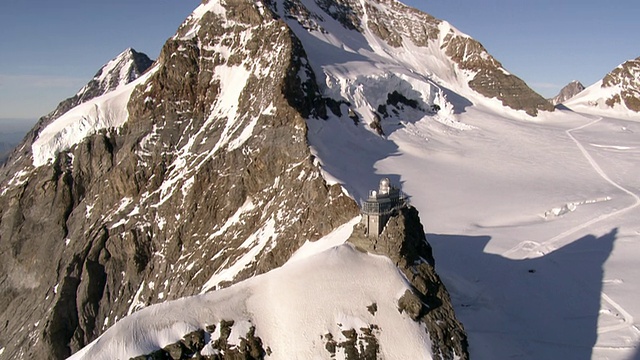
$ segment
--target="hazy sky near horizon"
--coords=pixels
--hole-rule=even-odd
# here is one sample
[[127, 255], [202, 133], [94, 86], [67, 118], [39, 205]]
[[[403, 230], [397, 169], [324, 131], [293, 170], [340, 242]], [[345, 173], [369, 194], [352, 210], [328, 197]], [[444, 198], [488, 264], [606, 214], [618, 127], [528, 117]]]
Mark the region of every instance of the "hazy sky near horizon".
[[[200, 0], [131, 0], [94, 1], [68, 0], [1, 0], [0, 6], [0, 118], [37, 118], [53, 110], [60, 101], [74, 94], [89, 81], [100, 67], [128, 47], [144, 52], [153, 58], [157, 57], [161, 47], [193, 9], [198, 6]], [[455, 27], [479, 41], [511, 72], [520, 77], [545, 97], [551, 97], [571, 80], [579, 80], [586, 86], [591, 85], [622, 62], [640, 56], [640, 41], [636, 38], [640, 32], [640, 2], [636, 0], [616, 0], [609, 2], [558, 1], [488, 0], [481, 2], [466, 0], [407, 0], [403, 2], [450, 22]]]

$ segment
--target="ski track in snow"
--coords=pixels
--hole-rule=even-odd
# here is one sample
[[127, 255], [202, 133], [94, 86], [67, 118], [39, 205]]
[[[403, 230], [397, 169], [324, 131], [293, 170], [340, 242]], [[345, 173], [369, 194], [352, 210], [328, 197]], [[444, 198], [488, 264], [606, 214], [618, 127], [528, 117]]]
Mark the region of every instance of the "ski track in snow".
[[[610, 213], [601, 215], [567, 230], [544, 242], [540, 243], [533, 243], [529, 241], [519, 244], [503, 253], [503, 256], [508, 257], [523, 249], [529, 250], [528, 253], [534, 255], [544, 255], [554, 251], [559, 248], [558, 244], [569, 236], [587, 228], [597, 223], [622, 214], [632, 210], [640, 206], [640, 196], [631, 191], [612, 180], [593, 158], [582, 144], [572, 133], [589, 127], [603, 120], [603, 117], [599, 117], [592, 121], [574, 128], [569, 129], [565, 131], [566, 135], [574, 142], [584, 157], [600, 177], [610, 184], [628, 195], [634, 199], [634, 203], [626, 207]], [[634, 317], [603, 291], [601, 291], [601, 299], [619, 312], [622, 317], [622, 323], [597, 328], [598, 334], [602, 334], [622, 330], [628, 328], [640, 334], [640, 331], [634, 325]], [[596, 346], [600, 349], [615, 348], [604, 346]]]

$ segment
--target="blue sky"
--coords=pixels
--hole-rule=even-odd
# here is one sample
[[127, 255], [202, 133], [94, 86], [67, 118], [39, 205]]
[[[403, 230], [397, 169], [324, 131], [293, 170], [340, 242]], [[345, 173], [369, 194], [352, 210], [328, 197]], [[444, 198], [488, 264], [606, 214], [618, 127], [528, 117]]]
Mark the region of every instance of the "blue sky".
[[[0, 118], [36, 118], [49, 112], [62, 100], [72, 95], [89, 80], [102, 65], [128, 47], [132, 47], [155, 58], [165, 40], [172, 35], [187, 15], [199, 4], [200, 0], [114, 0], [110, 1], [50, 0], [0, 0], [0, 114]], [[561, 1], [485, 0], [481, 2], [466, 0], [405, 0], [406, 3], [447, 21], [479, 41], [510, 71], [522, 78], [535, 90], [547, 97], [555, 95], [563, 85], [575, 79], [589, 86], [622, 62], [640, 56], [640, 42], [637, 37], [640, 32], [640, 1], [623, 0], [590, 2], [570, 0]]]
[[166, 39], [172, 36], [182, 22], [199, 4], [200, 0], [112, 0], [108, 1], [80, 0], [0, 0], [0, 118], [37, 118], [50, 112], [62, 100], [75, 94], [107, 62], [129, 47], [145, 53], [155, 60]]

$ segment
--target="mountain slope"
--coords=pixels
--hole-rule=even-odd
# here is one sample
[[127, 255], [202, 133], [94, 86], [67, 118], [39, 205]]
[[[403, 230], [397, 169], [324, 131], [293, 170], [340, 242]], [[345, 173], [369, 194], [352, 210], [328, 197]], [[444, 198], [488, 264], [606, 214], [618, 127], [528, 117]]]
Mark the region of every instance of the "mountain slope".
[[[285, 19], [304, 45], [316, 74], [325, 74], [326, 81], [318, 81], [324, 94], [335, 99], [343, 98], [356, 106], [360, 115], [370, 123], [372, 116], [371, 111], [386, 101], [386, 97], [376, 99], [366, 92], [368, 87], [388, 88], [390, 94], [395, 90], [426, 105], [437, 104], [441, 109], [451, 108], [445, 97], [464, 96], [469, 102], [497, 104], [534, 115], [540, 110], [554, 111], [548, 102], [529, 88], [523, 81], [506, 71], [499, 62], [490, 55], [479, 42], [460, 32], [447, 23], [395, 1], [331, 1], [288, 0], [276, 2], [279, 15]], [[361, 85], [365, 85], [365, 89], [357, 89]], [[464, 109], [454, 109], [458, 112]]]
[[[82, 88], [73, 96], [64, 100], [50, 113], [40, 118], [31, 130], [27, 132], [25, 141], [9, 156], [16, 157], [15, 161], [20, 162], [21, 166], [27, 166], [24, 157], [31, 155], [30, 145], [40, 136], [40, 131], [46, 127], [52, 122], [64, 115], [70, 110], [93, 99], [117, 90], [122, 92], [124, 87], [137, 79], [150, 68], [153, 62], [146, 54], [138, 52], [130, 47], [103, 66], [89, 83]], [[78, 121], [73, 124], [76, 129], [66, 129], [62, 131], [75, 132], [77, 142], [85, 136], [90, 135], [101, 129], [100, 125], [95, 126], [92, 122], [100, 120], [94, 118], [90, 120]], [[88, 106], [82, 111], [76, 111], [81, 119], [88, 110]], [[120, 97], [126, 107], [126, 95]], [[71, 144], [65, 143], [57, 145], [65, 148]], [[82, 133], [77, 135], [78, 129]]]
[[626, 114], [633, 117], [640, 112], [640, 57], [625, 62], [613, 70], [601, 80], [590, 86], [580, 94], [569, 101], [565, 104], [573, 110], [595, 112], [603, 114]]
[[138, 78], [152, 66], [153, 62], [146, 54], [138, 52], [131, 48], [128, 48], [106, 64], [98, 71], [90, 82], [81, 89], [72, 97], [61, 103], [53, 113], [52, 117], [60, 116], [75, 106], [112, 91], [127, 84]]
[[[424, 358], [431, 350], [424, 328], [397, 310], [397, 300], [408, 288], [393, 264], [387, 258], [368, 255], [357, 251], [346, 244], [300, 261], [292, 262], [267, 274], [249, 280], [227, 289], [165, 303], [144, 309], [122, 320], [108, 331], [96, 342], [79, 352], [73, 359], [126, 359], [144, 354], [149, 354], [178, 341], [186, 334], [213, 324], [218, 329], [223, 328], [222, 321], [233, 321], [232, 334], [226, 341], [242, 350], [239, 337], [245, 337], [251, 326], [262, 343], [262, 351], [269, 349], [268, 359], [313, 358], [330, 358], [331, 340], [336, 344], [333, 353], [344, 359], [345, 349], [338, 345], [348, 341], [349, 332], [353, 331], [359, 343], [366, 338], [368, 351], [386, 358], [399, 357], [409, 359]], [[212, 354], [220, 335], [213, 330], [210, 341], [204, 344], [202, 352]], [[367, 339], [366, 332], [375, 336]], [[374, 303], [376, 310], [368, 311]], [[142, 341], [131, 342], [132, 337]], [[121, 348], [114, 344], [125, 344]]]

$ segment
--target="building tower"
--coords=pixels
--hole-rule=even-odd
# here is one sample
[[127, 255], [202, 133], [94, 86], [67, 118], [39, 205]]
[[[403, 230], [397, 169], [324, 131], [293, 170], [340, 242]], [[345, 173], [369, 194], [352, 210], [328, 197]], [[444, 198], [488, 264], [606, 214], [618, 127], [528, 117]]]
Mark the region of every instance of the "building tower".
[[380, 181], [378, 191], [371, 190], [368, 197], [362, 204], [362, 224], [364, 225], [367, 236], [378, 238], [391, 216], [395, 215], [400, 208], [406, 206], [406, 200], [400, 189], [392, 185], [388, 178], [384, 178]]

